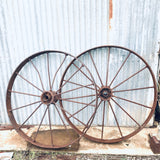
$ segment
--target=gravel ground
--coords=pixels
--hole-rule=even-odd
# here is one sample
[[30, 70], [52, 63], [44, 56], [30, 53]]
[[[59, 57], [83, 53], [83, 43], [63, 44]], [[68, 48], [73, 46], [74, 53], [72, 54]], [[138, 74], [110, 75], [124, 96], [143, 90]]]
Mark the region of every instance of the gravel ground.
[[36, 152], [24, 151], [20, 151], [18, 152], [14, 152], [13, 158], [11, 159], [16, 160], [160, 160], [160, 155], [154, 155], [142, 156], [120, 155], [115, 155], [95, 154], [82, 154], [68, 153], [48, 152]]

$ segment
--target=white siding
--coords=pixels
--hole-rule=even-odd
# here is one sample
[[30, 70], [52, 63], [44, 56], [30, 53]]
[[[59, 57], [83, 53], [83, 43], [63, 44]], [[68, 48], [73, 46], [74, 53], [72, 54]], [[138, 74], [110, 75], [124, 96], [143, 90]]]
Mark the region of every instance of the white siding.
[[[100, 0], [102, 1], [94, 0], [18, 0], [0, 0], [0, 78], [1, 76], [0, 85], [0, 124], [9, 124], [10, 122], [7, 115], [5, 100], [6, 90], [9, 79], [14, 70], [23, 59], [38, 51], [47, 50], [59, 50], [68, 52], [76, 56], [83, 51], [96, 46], [110, 44], [123, 46], [131, 49], [140, 54], [148, 62], [155, 74], [157, 73], [157, 64], [158, 60], [157, 56], [158, 46], [158, 41], [160, 41], [160, 0]], [[145, 81], [145, 79], [137, 79], [137, 81]], [[24, 116], [25, 112], [20, 116]]]

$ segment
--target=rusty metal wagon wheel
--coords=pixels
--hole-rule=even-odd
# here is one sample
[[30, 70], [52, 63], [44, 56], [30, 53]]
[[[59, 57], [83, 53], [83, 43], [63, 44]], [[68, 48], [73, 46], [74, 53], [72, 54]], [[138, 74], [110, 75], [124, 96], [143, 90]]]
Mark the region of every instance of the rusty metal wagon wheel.
[[[129, 138], [133, 136], [146, 126], [146, 125], [152, 117], [155, 109], [157, 96], [156, 83], [153, 72], [150, 67], [144, 59], [132, 50], [118, 46], [102, 46], [93, 48], [84, 52], [78, 56], [78, 59], [84, 63], [90, 70], [95, 80], [96, 85], [97, 89], [98, 100], [96, 113], [92, 124], [88, 131], [83, 135], [89, 139], [97, 142], [108, 143], [115, 143]], [[64, 111], [63, 113], [64, 115], [68, 121], [68, 122], [78, 133], [82, 134], [81, 130], [75, 126], [68, 116]], [[63, 75], [61, 85], [64, 83], [65, 75]], [[68, 66], [65, 73], [71, 68]], [[88, 114], [86, 111], [86, 116]]]
[[[65, 143], [64, 138], [60, 139], [57, 139], [56, 130], [65, 130], [65, 136], [64, 134], [61, 136], [69, 137], [70, 131], [70, 127], [66, 122], [62, 115], [61, 110], [68, 115], [74, 119], [74, 123], [79, 122], [84, 124], [84, 127], [82, 127], [82, 135], [86, 133], [92, 121], [92, 117], [93, 117], [96, 110], [97, 97], [95, 91], [96, 87], [90, 72], [81, 62], [76, 59], [71, 55], [60, 51], [44, 51], [35, 54], [29, 57], [22, 62], [16, 69], [10, 79], [7, 90], [7, 95], [6, 99], [7, 109], [8, 115], [13, 126], [16, 130], [24, 139], [37, 146], [45, 148], [55, 148], [55, 149], [67, 147], [77, 141], [80, 137], [78, 136], [73, 139], [68, 139]], [[70, 97], [74, 91], [78, 93], [78, 96], [85, 97], [93, 100], [92, 104], [87, 104], [92, 106], [92, 111], [91, 117], [85, 118], [85, 122], [81, 121], [76, 117], [74, 112], [75, 108], [72, 108], [76, 102], [72, 100], [70, 104], [66, 109], [59, 103], [63, 101], [62, 95]], [[61, 76], [65, 70], [72, 60], [74, 60], [74, 64], [67, 75], [67, 78], [64, 84], [60, 86]], [[82, 83], [75, 87], [71, 82], [76, 76], [82, 77], [85, 82], [85, 86], [82, 87]], [[83, 69], [86, 72], [92, 81], [88, 83], [84, 76], [79, 71]], [[31, 130], [24, 129], [24, 125], [31, 125], [35, 125], [35, 127], [30, 129]], [[85, 103], [79, 102], [80, 107], [86, 106], [87, 100]], [[76, 79], [76, 86], [79, 83], [80, 79]], [[44, 130], [46, 134], [41, 134]], [[92, 99], [90, 97], [92, 93]], [[76, 68], [80, 67], [80, 69]]]

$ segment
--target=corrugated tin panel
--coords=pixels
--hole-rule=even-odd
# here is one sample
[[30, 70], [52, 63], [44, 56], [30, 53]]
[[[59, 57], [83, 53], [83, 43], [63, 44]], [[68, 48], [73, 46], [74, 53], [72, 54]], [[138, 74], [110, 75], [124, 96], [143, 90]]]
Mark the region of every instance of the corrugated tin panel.
[[[11, 75], [14, 70], [23, 59], [38, 51], [52, 49], [65, 51], [76, 55], [85, 50], [100, 45], [111, 44], [124, 46], [138, 52], [148, 62], [155, 74], [157, 73], [157, 62], [158, 40], [160, 40], [160, 1], [156, 0], [152, 1], [148, 0], [142, 0], [138, 1], [132, 0], [131, 1], [125, 0], [104, 0], [100, 1], [94, 0], [82, 0], [78, 1], [72, 0], [67, 1], [59, 0], [45, 0], [47, 1], [39, 0], [16, 0], [12, 1], [6, 0], [0, 0], [0, 75], [1, 79], [0, 86], [0, 93], [1, 97], [0, 104], [0, 124], [6, 124], [10, 123], [6, 112], [5, 95], [8, 82]], [[135, 81], [146, 81], [146, 79], [138, 79]], [[25, 112], [21, 115], [25, 117]], [[132, 125], [126, 121], [126, 124]], [[17, 117], [20, 119], [23, 117]], [[36, 119], [32, 120], [36, 122]]]

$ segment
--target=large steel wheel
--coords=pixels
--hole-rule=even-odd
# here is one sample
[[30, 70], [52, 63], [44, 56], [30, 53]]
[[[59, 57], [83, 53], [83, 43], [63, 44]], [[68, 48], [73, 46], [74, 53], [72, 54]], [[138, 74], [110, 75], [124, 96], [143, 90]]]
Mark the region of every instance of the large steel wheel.
[[[97, 142], [108, 143], [113, 143], [121, 141], [131, 137], [140, 131], [149, 121], [151, 119], [155, 109], [157, 96], [156, 83], [153, 73], [151, 69], [147, 63], [143, 58], [133, 51], [119, 46], [102, 46], [93, 48], [84, 52], [78, 56], [78, 59], [84, 63], [90, 70], [95, 80], [97, 89], [98, 100], [96, 113], [92, 124], [88, 132], [83, 135], [89, 139]], [[71, 121], [69, 116], [63, 111], [64, 116], [65, 116], [69, 123], [78, 133], [83, 134], [83, 132]], [[67, 73], [70, 68], [69, 65], [62, 78], [61, 83], [62, 87]], [[88, 108], [85, 116], [89, 116], [90, 109]], [[71, 64], [74, 63], [74, 59]], [[61, 101], [61, 105], [63, 104]]]
[[[97, 98], [95, 90], [96, 89], [94, 81], [88, 69], [79, 61], [72, 56], [66, 53], [58, 51], [44, 51], [35, 54], [29, 57], [22, 62], [17, 68], [12, 75], [8, 85], [7, 92], [6, 102], [7, 106], [7, 111], [11, 122], [13, 126], [16, 130], [24, 139], [37, 146], [45, 148], [61, 148], [66, 147], [74, 143], [79, 137], [73, 140], [68, 139], [67, 143], [63, 143], [63, 139], [57, 139], [56, 134], [56, 130], [62, 129], [66, 131], [65, 138], [71, 133], [69, 131], [70, 127], [63, 118], [61, 110], [66, 114], [73, 118], [75, 123], [83, 123], [82, 131], [82, 135], [86, 133], [91, 123], [95, 113], [96, 109]], [[92, 107], [91, 116], [86, 118], [85, 121], [81, 120], [81, 121], [77, 118], [78, 112], [75, 116], [76, 103], [80, 104], [76, 107], [82, 108], [87, 105]], [[74, 61], [74, 65], [68, 72], [66, 81], [60, 86], [61, 77], [66, 68], [73, 59]], [[62, 105], [63, 95], [67, 96], [69, 101], [70, 101], [70, 105], [67, 105], [65, 109]], [[90, 78], [91, 82], [86, 81], [84, 75], [79, 71], [83, 69]], [[75, 100], [79, 97], [86, 97], [87, 100], [84, 102], [78, 102]], [[25, 124], [26, 126], [31, 124], [36, 126], [30, 130], [24, 129]], [[43, 131], [47, 131], [46, 138], [44, 136], [42, 142], [41, 138], [41, 134]], [[76, 87], [71, 82], [73, 78], [78, 76], [75, 82], [76, 83]], [[73, 100], [69, 100], [73, 94], [78, 96]], [[83, 86], [81, 82], [81, 78], [86, 82]], [[87, 103], [92, 99], [92, 104]]]

